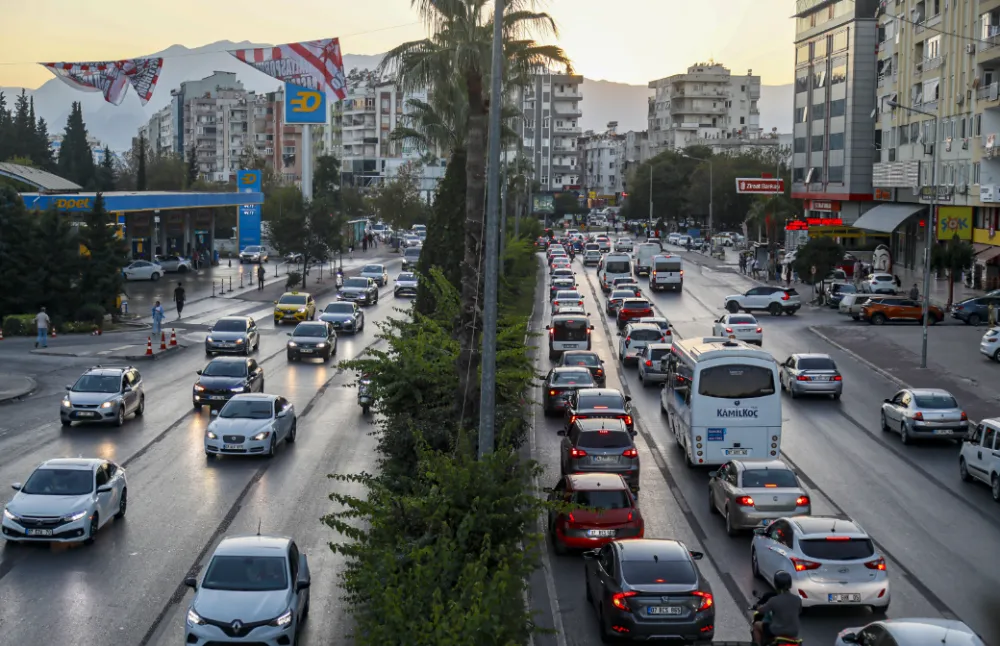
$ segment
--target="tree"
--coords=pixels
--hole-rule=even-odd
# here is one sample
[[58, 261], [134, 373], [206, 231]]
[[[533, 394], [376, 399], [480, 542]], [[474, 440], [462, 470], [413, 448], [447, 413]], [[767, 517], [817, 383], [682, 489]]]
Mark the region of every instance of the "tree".
[[46, 122], [43, 118], [39, 118], [36, 123], [35, 136], [35, 145], [33, 148], [31, 156], [32, 160], [43, 170], [51, 172], [56, 170], [55, 162], [49, 140], [48, 126]]
[[102, 192], [115, 191], [115, 171], [114, 156], [107, 145], [104, 149], [101, 163], [97, 171], [97, 182], [98, 190]]
[[[464, 151], [455, 151], [449, 160], [444, 177], [437, 187], [436, 196], [430, 211], [427, 224], [428, 233], [417, 266], [418, 273], [426, 279], [431, 275], [432, 268], [437, 268], [458, 294], [462, 291], [462, 273], [461, 262], [464, 241], [465, 185], [465, 171], [466, 165]], [[429, 317], [439, 308], [434, 289], [425, 281], [419, 281], [415, 306], [417, 312]], [[452, 320], [452, 330], [456, 322]]]
[[147, 175], [146, 171], [147, 157], [147, 150], [146, 141], [144, 135], [140, 134], [138, 149], [136, 176], [136, 191], [147, 191]]
[[123, 290], [124, 284], [122, 269], [128, 262], [128, 253], [126, 245], [118, 236], [116, 218], [105, 210], [103, 194], [97, 193], [92, 211], [85, 216], [85, 226], [80, 229], [80, 241], [86, 250], [82, 266], [80, 287], [84, 302], [99, 305], [108, 313], [116, 312], [116, 299]]
[[934, 270], [947, 272], [949, 290], [948, 295], [947, 307], [950, 308], [953, 302], [955, 280], [965, 272], [971, 270], [975, 262], [975, 252], [971, 244], [962, 240], [955, 234], [951, 239], [945, 242], [939, 242], [932, 248], [931, 261], [931, 266]]
[[171, 152], [161, 152], [155, 155], [150, 155], [147, 151], [144, 173], [146, 190], [163, 191], [179, 191], [188, 188], [188, 168], [187, 164], [182, 156]]
[[29, 313], [27, 297], [35, 286], [24, 284], [24, 269], [39, 264], [37, 257], [33, 257], [32, 248], [26, 242], [32, 239], [33, 221], [16, 189], [8, 185], [0, 185], [0, 323], [7, 315]]
[[64, 132], [62, 142], [59, 149], [57, 165], [59, 174], [63, 177], [85, 188], [91, 189], [95, 187], [96, 172], [92, 151], [83, 117], [81, 104], [74, 101]]
[[798, 248], [793, 265], [794, 269], [802, 280], [807, 283], [812, 283], [812, 267], [816, 267], [815, 278], [816, 282], [822, 281], [828, 276], [835, 266], [843, 260], [845, 251], [843, 247], [832, 238], [826, 237], [811, 238], [805, 245]]
[[423, 222], [427, 213], [427, 206], [420, 196], [419, 184], [421, 177], [421, 166], [413, 162], [407, 162], [399, 167], [395, 176], [387, 179], [377, 186], [370, 196], [369, 203], [378, 218], [395, 229], [409, 229], [413, 224]]
[[334, 155], [320, 155], [315, 161], [315, 167], [313, 175], [313, 193], [316, 198], [328, 198], [335, 201], [339, 200], [339, 192], [341, 181], [341, 163]]
[[196, 156], [196, 148], [192, 145], [188, 150], [187, 159], [185, 188], [191, 190], [199, 180], [200, 174]]
[[332, 202], [329, 198], [314, 199], [306, 204], [298, 187], [285, 187], [285, 201], [278, 212], [271, 211], [270, 224], [270, 240], [276, 251], [281, 255], [300, 253], [303, 257], [302, 288], [306, 289], [309, 261], [327, 259], [333, 250], [341, 248], [342, 218], [335, 213]]
[[82, 321], [93, 317], [79, 315], [83, 302], [80, 294], [82, 285], [80, 273], [83, 260], [80, 251], [80, 244], [76, 229], [65, 213], [50, 208], [47, 212], [30, 214], [36, 221], [29, 244], [35, 257], [45, 257], [45, 262], [22, 267], [24, 271], [34, 275], [25, 278], [29, 284], [32, 302], [25, 311], [33, 312], [44, 305], [52, 318], [56, 319]]

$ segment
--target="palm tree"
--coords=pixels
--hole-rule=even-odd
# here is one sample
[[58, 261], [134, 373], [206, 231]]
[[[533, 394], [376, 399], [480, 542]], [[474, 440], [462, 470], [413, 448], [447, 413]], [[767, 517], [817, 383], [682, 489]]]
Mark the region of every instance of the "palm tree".
[[[481, 259], [484, 252], [486, 143], [493, 28], [489, 0], [410, 0], [432, 32], [429, 38], [405, 43], [389, 51], [380, 65], [380, 71], [390, 71], [404, 89], [447, 87], [451, 84], [464, 84], [464, 148], [466, 155], [465, 244], [462, 267], [461, 319], [455, 331], [462, 348], [458, 363], [461, 394], [458, 407], [469, 421], [478, 419], [478, 329], [480, 325]], [[528, 78], [532, 69], [557, 63], [568, 64], [568, 59], [560, 47], [537, 44], [531, 37], [532, 33], [556, 35], [555, 21], [547, 14], [532, 11], [533, 0], [508, 0], [503, 19], [505, 67], [510, 78], [519, 80]]]
[[953, 238], [942, 244], [935, 245], [932, 250], [931, 261], [931, 267], [937, 271], [946, 271], [948, 280], [948, 294], [947, 307], [950, 308], [953, 302], [955, 279], [963, 272], [970, 270], [975, 262], [975, 252], [971, 244], [961, 240], [956, 233]]

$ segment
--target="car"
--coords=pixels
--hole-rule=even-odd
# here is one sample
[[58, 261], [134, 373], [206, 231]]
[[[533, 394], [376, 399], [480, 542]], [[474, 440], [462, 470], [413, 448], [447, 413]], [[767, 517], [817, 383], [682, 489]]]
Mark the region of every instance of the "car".
[[985, 642], [967, 625], [957, 620], [934, 618], [906, 618], [874, 622], [862, 627], [847, 628], [839, 632], [834, 646], [867, 646], [896, 644], [910, 646], [935, 646], [946, 643], [950, 646], [985, 646]]
[[239, 254], [240, 264], [249, 263], [255, 263], [259, 264], [268, 262], [269, 256], [267, 248], [259, 245], [252, 245], [244, 248]]
[[605, 235], [600, 235], [595, 238], [595, 242], [599, 245], [599, 249], [604, 253], [610, 252], [612, 247], [611, 241], [609, 237]]
[[606, 375], [603, 367], [604, 361], [600, 357], [598, 353], [587, 350], [571, 350], [563, 353], [558, 367], [585, 367], [590, 371], [596, 386], [600, 387], [604, 387], [606, 380]]
[[295, 264], [302, 263], [305, 257], [303, 253], [297, 252], [288, 252], [284, 257], [284, 262], [291, 264]]
[[554, 300], [558, 291], [569, 290], [576, 290], [577, 288], [575, 279], [571, 277], [559, 277], [551, 280], [550, 285], [550, 300]]
[[293, 291], [282, 294], [274, 303], [273, 317], [276, 327], [286, 322], [299, 322], [307, 320], [314, 320], [316, 315], [316, 304], [311, 294], [303, 292]]
[[678, 241], [681, 236], [681, 234], [675, 232], [668, 234], [667, 239], [667, 243], [677, 245]]
[[417, 275], [412, 272], [403, 272], [398, 274], [394, 281], [393, 292], [394, 297], [408, 296], [417, 296], [418, 280]]
[[606, 311], [609, 316], [613, 315], [617, 316], [618, 309], [624, 301], [626, 299], [635, 298], [634, 291], [627, 289], [614, 289], [609, 295], [606, 304]]
[[421, 251], [421, 247], [407, 247], [403, 252], [402, 271], [412, 271], [416, 269], [419, 261]]
[[583, 255], [582, 261], [585, 266], [594, 266], [598, 264], [600, 260], [602, 253], [598, 250], [586, 250]]
[[827, 304], [830, 309], [839, 309], [840, 303], [846, 295], [859, 293], [857, 287], [850, 283], [836, 282], [828, 286], [827, 293]]
[[716, 606], [710, 584], [695, 563], [705, 557], [703, 553], [689, 550], [683, 542], [669, 539], [637, 538], [611, 542], [599, 549], [584, 552], [586, 598], [597, 613], [602, 641], [609, 643], [625, 635], [629, 641], [662, 639], [679, 641], [683, 643], [709, 643], [714, 636]]
[[549, 500], [573, 506], [572, 511], [564, 512], [550, 509], [548, 516], [549, 536], [556, 554], [563, 555], [570, 549], [588, 550], [598, 548], [616, 539], [631, 538], [642, 538], [644, 534], [644, 520], [628, 484], [620, 474], [614, 473], [596, 472], [565, 475], [561, 477], [549, 495]]
[[543, 395], [542, 402], [543, 414], [547, 416], [562, 412], [566, 408], [570, 395], [574, 391], [584, 387], [591, 388], [595, 386], [594, 378], [586, 367], [555, 367], [549, 371], [542, 385]]
[[641, 286], [631, 278], [627, 280], [615, 281], [619, 284], [615, 285], [615, 289], [624, 289], [631, 290], [636, 298], [643, 298]]
[[584, 307], [584, 296], [579, 291], [575, 290], [558, 290], [552, 302], [552, 313], [556, 314], [560, 313], [560, 307], [567, 306]]
[[993, 500], [1000, 503], [1000, 441], [996, 441], [1000, 433], [1000, 419], [983, 419], [973, 430], [968, 440], [963, 443], [960, 451], [959, 464], [960, 477], [965, 482], [977, 480], [990, 486]]
[[672, 344], [668, 342], [647, 343], [640, 351], [637, 358], [638, 378], [643, 387], [648, 387], [656, 384], [665, 382], [668, 374], [663, 362], [671, 352]]
[[867, 293], [893, 295], [897, 293], [894, 276], [887, 273], [873, 273], [865, 277], [861, 285], [861, 290]]
[[96, 458], [62, 458], [49, 460], [36, 467], [24, 483], [13, 483], [12, 487], [17, 492], [5, 507], [1, 524], [3, 537], [10, 543], [28, 542], [93, 543], [98, 531], [113, 518], [124, 519], [127, 509], [128, 490], [125, 469], [115, 462]]
[[590, 324], [589, 319], [586, 315], [582, 316], [562, 314], [556, 314], [551, 317], [550, 324], [545, 327], [548, 333], [549, 359], [556, 359], [566, 350], [590, 350], [592, 346], [592, 333], [594, 326]]
[[614, 246], [615, 251], [626, 252], [631, 253], [633, 250], [633, 243], [630, 238], [620, 237], [615, 241]]
[[370, 264], [364, 266], [359, 274], [361, 277], [370, 278], [381, 288], [388, 284], [388, 277], [385, 265], [381, 264]]
[[843, 379], [834, 361], [828, 354], [814, 353], [799, 353], [789, 356], [779, 367], [779, 386], [794, 398], [801, 394], [818, 394], [829, 395], [834, 399], [839, 399], [843, 391]]
[[962, 321], [967, 324], [975, 326], [985, 321], [989, 321], [989, 308], [992, 304], [995, 313], [1000, 307], [1000, 297], [993, 296], [993, 297], [986, 296], [984, 297], [969, 298], [954, 304], [950, 310], [952, 317]]
[[311, 577], [307, 558], [292, 539], [286, 537], [258, 536], [225, 537], [215, 549], [204, 569], [200, 584], [196, 576], [185, 577], [184, 584], [196, 590], [186, 613], [185, 630], [185, 643], [205, 645], [211, 644], [248, 643], [263, 646], [293, 646], [298, 643], [297, 636], [309, 613]]
[[668, 319], [664, 317], [653, 316], [651, 317], [641, 317], [632, 321], [635, 323], [649, 323], [657, 325], [662, 331], [665, 338], [665, 342], [672, 342], [673, 338], [673, 332], [672, 327]]
[[242, 393], [234, 396], [227, 402], [208, 426], [204, 439], [204, 450], [208, 459], [224, 455], [265, 455], [272, 458], [276, 453], [278, 442], [295, 443], [297, 433], [297, 420], [294, 407], [286, 398], [272, 394], [252, 394]]
[[594, 418], [603, 419], [619, 419], [624, 421], [627, 428], [630, 433], [634, 432], [634, 420], [632, 416], [632, 398], [622, 394], [619, 390], [608, 388], [588, 388], [576, 390], [571, 396], [565, 414], [567, 421], [567, 431], [577, 420]]
[[408, 235], [403, 236], [403, 247], [410, 248], [419, 247], [422, 243], [421, 239], [416, 235]]
[[360, 276], [348, 278], [344, 281], [343, 285], [338, 293], [338, 299], [344, 301], [351, 301], [368, 305], [377, 305], [379, 298], [379, 294], [378, 287], [374, 280], [370, 278]]
[[876, 551], [872, 538], [853, 520], [830, 516], [794, 516], [781, 517], [765, 527], [755, 527], [751, 545], [751, 567], [753, 575], [766, 581], [772, 581], [775, 573], [781, 569], [792, 576], [792, 588], [800, 597], [803, 608], [822, 606], [869, 606], [873, 612], [884, 614], [890, 605], [891, 593], [885, 559]]
[[253, 318], [246, 316], [228, 316], [220, 319], [210, 328], [205, 340], [205, 352], [208, 357], [220, 353], [236, 353], [248, 355], [253, 351], [259, 350], [260, 340], [260, 332]]
[[571, 268], [567, 267], [565, 268], [560, 268], [553, 270], [550, 274], [550, 281], [555, 281], [556, 279], [567, 278], [574, 280], [575, 285], [575, 272]]
[[712, 336], [726, 338], [731, 338], [751, 344], [762, 345], [762, 328], [756, 318], [749, 314], [724, 314], [713, 323]]
[[190, 259], [183, 258], [177, 255], [168, 255], [164, 256], [158, 255], [153, 258], [165, 272], [185, 273], [194, 269]]
[[243, 357], [217, 357], [208, 363], [206, 367], [196, 372], [199, 377], [192, 388], [192, 402], [195, 409], [199, 410], [204, 406], [219, 408], [239, 393], [264, 392], [264, 370], [255, 359]]
[[571, 267], [571, 262], [568, 257], [561, 256], [557, 256], [551, 261], [550, 266], [550, 273], [555, 270], [560, 269], [565, 269]]
[[336, 353], [338, 339], [336, 331], [331, 323], [324, 321], [300, 322], [291, 333], [286, 333], [290, 338], [286, 346], [287, 361], [299, 361], [304, 358], [320, 358], [325, 362], [329, 361]]
[[811, 501], [792, 469], [781, 460], [746, 460], [734, 459], [709, 474], [708, 494], [710, 513], [724, 515], [727, 534], [733, 537], [742, 531], [765, 525], [781, 517], [790, 515], [807, 516], [811, 514]]
[[[882, 325], [888, 322], [911, 322], [922, 323], [924, 314], [923, 302], [907, 298], [892, 297], [887, 299], [881, 298], [871, 298], [861, 306], [860, 319], [874, 325]], [[943, 309], [935, 305], [929, 305], [928, 310], [928, 322], [932, 325], [943, 321], [945, 317]]]
[[144, 260], [137, 260], [125, 267], [122, 271], [123, 275], [126, 280], [145, 280], [156, 281], [160, 279], [165, 272], [164, 268], [157, 263]]
[[616, 314], [617, 326], [620, 331], [632, 320], [653, 315], [653, 310], [651, 304], [647, 299], [634, 298], [629, 298], [623, 299], [621, 306], [617, 308]]
[[772, 315], [777, 316], [783, 313], [793, 316], [801, 307], [801, 298], [795, 289], [776, 286], [760, 286], [752, 288], [743, 294], [730, 295], [724, 298], [724, 308], [731, 313], [736, 313], [741, 310], [745, 312], [760, 311], [767, 311]]
[[995, 361], [1000, 362], [1000, 326], [994, 326], [985, 332], [980, 343], [980, 352]]
[[543, 236], [539, 236], [535, 241], [535, 246], [536, 250], [546, 251], [549, 245], [549, 239]]
[[622, 330], [618, 332], [619, 339], [618, 346], [618, 358], [624, 366], [635, 365], [638, 361], [638, 356], [648, 343], [663, 343], [665, 338], [661, 329], [654, 324], [630, 323]]
[[365, 313], [357, 303], [348, 301], [338, 301], [328, 304], [319, 317], [320, 320], [330, 323], [334, 329], [339, 331], [355, 333], [363, 330], [365, 323]]
[[562, 438], [560, 453], [560, 469], [563, 476], [573, 473], [615, 473], [623, 477], [633, 491], [639, 491], [640, 464], [639, 455], [632, 434], [622, 419], [578, 418], [566, 429], [561, 429], [557, 432]]
[[968, 416], [951, 393], [942, 389], [921, 388], [900, 390], [892, 398], [884, 400], [881, 409], [881, 427], [884, 432], [894, 431], [899, 433], [902, 444], [908, 444], [915, 439], [961, 440], [969, 437], [970, 426]]
[[60, 417], [62, 426], [69, 427], [74, 422], [95, 422], [112, 423], [118, 426], [123, 426], [128, 415], [134, 413], [137, 418], [144, 414], [144, 383], [138, 370], [132, 366], [116, 367], [104, 367], [96, 365], [83, 373], [74, 384], [66, 386], [67, 393], [61, 401]]

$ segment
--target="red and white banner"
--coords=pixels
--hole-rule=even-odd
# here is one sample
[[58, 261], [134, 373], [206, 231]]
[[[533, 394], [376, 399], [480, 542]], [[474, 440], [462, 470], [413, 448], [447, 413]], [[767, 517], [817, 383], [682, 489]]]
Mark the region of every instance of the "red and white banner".
[[151, 98], [163, 65], [163, 58], [138, 58], [115, 61], [67, 63], [41, 63], [63, 82], [76, 89], [88, 92], [101, 92], [107, 102], [117, 106], [124, 100], [129, 84], [134, 88], [142, 104], [146, 105]]
[[228, 51], [235, 57], [267, 75], [284, 82], [306, 87], [316, 91], [334, 95], [341, 100], [346, 97], [346, 77], [344, 72], [342, 55], [338, 38], [325, 39], [278, 45], [271, 47]]
[[779, 194], [784, 192], [784, 186], [783, 179], [767, 178], [737, 178], [736, 181], [737, 194]]

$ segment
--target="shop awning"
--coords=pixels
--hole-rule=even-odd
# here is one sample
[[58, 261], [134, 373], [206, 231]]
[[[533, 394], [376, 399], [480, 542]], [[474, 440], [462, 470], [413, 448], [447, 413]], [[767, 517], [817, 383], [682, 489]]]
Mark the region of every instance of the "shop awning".
[[863, 214], [852, 226], [864, 230], [885, 233], [891, 233], [910, 217], [925, 209], [925, 205], [919, 204], [888, 203], [879, 205]]
[[989, 249], [977, 254], [975, 258], [977, 263], [985, 264], [1000, 255], [1000, 246], [990, 246]]
[[994, 246], [982, 243], [973, 243], [974, 254], [979, 254], [993, 247]]

